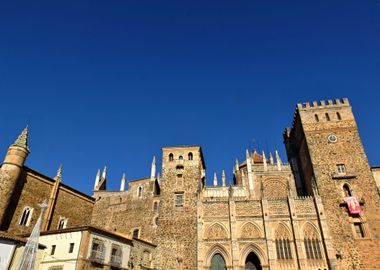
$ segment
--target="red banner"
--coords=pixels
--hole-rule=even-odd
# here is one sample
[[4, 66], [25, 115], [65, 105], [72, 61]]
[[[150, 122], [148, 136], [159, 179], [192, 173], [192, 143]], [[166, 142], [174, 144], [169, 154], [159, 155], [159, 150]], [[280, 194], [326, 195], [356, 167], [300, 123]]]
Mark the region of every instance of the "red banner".
[[360, 205], [359, 201], [357, 197], [345, 197], [345, 199], [344, 199], [347, 204], [350, 214], [360, 214], [362, 211], [362, 209]]

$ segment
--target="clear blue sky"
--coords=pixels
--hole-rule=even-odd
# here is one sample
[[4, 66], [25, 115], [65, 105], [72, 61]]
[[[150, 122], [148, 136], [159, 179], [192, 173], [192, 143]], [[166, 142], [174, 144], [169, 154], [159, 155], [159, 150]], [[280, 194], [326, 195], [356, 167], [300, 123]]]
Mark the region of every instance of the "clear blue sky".
[[363, 142], [371, 165], [380, 165], [380, 117], [380, 0], [308, 1], [231, 1], [146, 1], [142, 0], [98, 1], [13, 1], [0, 2], [0, 151], [3, 155], [22, 129], [29, 123], [31, 152], [26, 165], [53, 177], [59, 164], [64, 163], [63, 182], [90, 194], [97, 169], [105, 165], [109, 167], [108, 185], [112, 189], [118, 188], [122, 173], [126, 172], [128, 179], [148, 176], [153, 154], [160, 160], [162, 146], [182, 144], [201, 144], [206, 160], [208, 181], [214, 172], [226, 169], [229, 179], [236, 156], [242, 162], [247, 147], [274, 150], [277, 146], [285, 160], [282, 134], [284, 127], [290, 126], [296, 102], [343, 97], [350, 98], [359, 126]]

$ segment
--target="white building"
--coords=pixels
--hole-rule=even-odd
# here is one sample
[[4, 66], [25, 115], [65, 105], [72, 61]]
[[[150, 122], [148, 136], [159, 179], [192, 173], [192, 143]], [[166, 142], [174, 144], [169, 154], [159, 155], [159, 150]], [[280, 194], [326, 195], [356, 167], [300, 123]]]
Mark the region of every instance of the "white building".
[[67, 270], [94, 268], [107, 268], [114, 267], [120, 269], [128, 269], [128, 265], [130, 258], [132, 245], [132, 240], [118, 234], [94, 227], [88, 226], [84, 227], [71, 228], [52, 231], [41, 232], [40, 242], [47, 247], [44, 253], [39, 270], [58, 270], [62, 269]]

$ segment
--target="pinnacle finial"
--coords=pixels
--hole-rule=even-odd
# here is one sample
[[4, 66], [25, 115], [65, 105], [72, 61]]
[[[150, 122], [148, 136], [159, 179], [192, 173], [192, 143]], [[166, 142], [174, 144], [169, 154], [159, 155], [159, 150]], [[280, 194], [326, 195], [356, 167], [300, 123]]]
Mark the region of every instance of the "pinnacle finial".
[[282, 161], [279, 154], [277, 150], [275, 150], [276, 160], [278, 168], [278, 170], [281, 170], [282, 168], [281, 169]]
[[126, 178], [126, 174], [124, 173], [123, 173], [120, 186], [120, 191], [124, 191], [125, 189]]
[[94, 190], [98, 190], [99, 183], [100, 181], [100, 169], [98, 169], [95, 180], [94, 186]]
[[102, 179], [106, 179], [107, 167], [108, 166], [105, 166], [102, 173]]
[[55, 177], [55, 180], [60, 181], [61, 181], [62, 177], [62, 171], [63, 167], [61, 163], [58, 168], [57, 173]]
[[239, 170], [239, 162], [237, 158], [236, 158], [235, 162], [235, 166], [234, 170], [237, 171]]
[[274, 159], [271, 151], [269, 154], [269, 156], [270, 164], [273, 165], [274, 163]]
[[214, 173], [214, 177], [213, 182], [214, 186], [217, 186], [218, 184], [217, 179], [217, 175], [215, 171]]
[[225, 172], [226, 171], [222, 170], [222, 186], [226, 186], [226, 177]]
[[246, 149], [246, 159], [248, 160], [250, 157], [249, 151], [250, 150]]
[[15, 141], [13, 145], [14, 145], [25, 148], [25, 150], [26, 148], [29, 152], [30, 150], [28, 146], [28, 135], [29, 129], [28, 131], [28, 126], [26, 126], [18, 137]]

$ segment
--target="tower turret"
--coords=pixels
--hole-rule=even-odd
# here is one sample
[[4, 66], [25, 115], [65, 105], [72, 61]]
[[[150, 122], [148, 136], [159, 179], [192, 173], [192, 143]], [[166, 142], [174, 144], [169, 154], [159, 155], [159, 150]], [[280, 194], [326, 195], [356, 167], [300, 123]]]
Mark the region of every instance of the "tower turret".
[[6, 230], [8, 225], [10, 221], [7, 217], [6, 214], [10, 212], [8, 207], [11, 207], [11, 201], [14, 193], [18, 184], [24, 163], [27, 157], [30, 152], [28, 145], [28, 127], [26, 127], [21, 133], [13, 144], [9, 147], [3, 163], [0, 170], [0, 230]]

